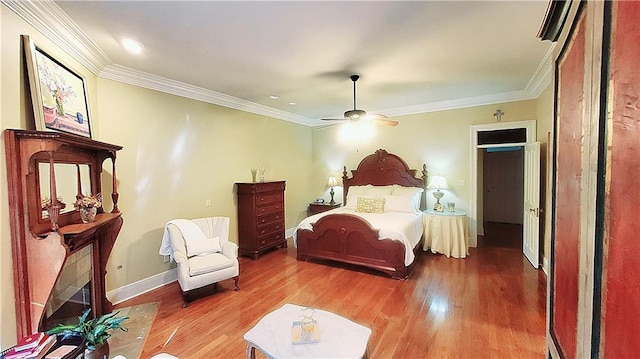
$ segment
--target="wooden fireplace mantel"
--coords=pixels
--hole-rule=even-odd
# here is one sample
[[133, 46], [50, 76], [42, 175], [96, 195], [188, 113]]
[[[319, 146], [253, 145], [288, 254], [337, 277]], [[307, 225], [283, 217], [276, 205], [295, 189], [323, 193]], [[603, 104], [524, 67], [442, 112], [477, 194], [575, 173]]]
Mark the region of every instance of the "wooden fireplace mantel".
[[[4, 132], [7, 162], [7, 172], [14, 275], [15, 299], [18, 338], [42, 330], [45, 308], [67, 258], [75, 252], [92, 244], [92, 273], [91, 278], [92, 304], [92, 314], [98, 316], [111, 311], [112, 305], [106, 296], [105, 278], [107, 261], [123, 222], [118, 206], [118, 196], [115, 166], [116, 154], [123, 147], [60, 132], [13, 130], [9, 129]], [[77, 210], [59, 213], [60, 208], [65, 206], [58, 201], [55, 169], [57, 164], [71, 164], [78, 168], [78, 196], [81, 195], [80, 166], [88, 167], [91, 194], [102, 193], [101, 175], [104, 161], [110, 158], [112, 163], [112, 195], [113, 205], [111, 213], [105, 213], [101, 207], [94, 222], [83, 224]], [[42, 187], [49, 191], [51, 208], [48, 216], [43, 215]], [[49, 183], [40, 183], [39, 167], [41, 163], [49, 164]], [[73, 206], [72, 202], [65, 205]]]

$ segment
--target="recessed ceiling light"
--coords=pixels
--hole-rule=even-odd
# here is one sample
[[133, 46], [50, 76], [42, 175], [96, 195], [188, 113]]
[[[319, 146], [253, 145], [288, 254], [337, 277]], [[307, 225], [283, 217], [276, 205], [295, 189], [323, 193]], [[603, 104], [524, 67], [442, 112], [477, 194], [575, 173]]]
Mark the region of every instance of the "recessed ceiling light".
[[275, 100], [279, 99], [279, 96], [275, 95], [271, 95], [270, 98], [270, 99]]
[[121, 39], [121, 43], [124, 48], [131, 53], [136, 54], [136, 55], [141, 54], [143, 47], [141, 43], [135, 40], [129, 38]]
[[288, 102], [290, 103], [288, 104], [293, 106], [297, 104], [296, 102]]

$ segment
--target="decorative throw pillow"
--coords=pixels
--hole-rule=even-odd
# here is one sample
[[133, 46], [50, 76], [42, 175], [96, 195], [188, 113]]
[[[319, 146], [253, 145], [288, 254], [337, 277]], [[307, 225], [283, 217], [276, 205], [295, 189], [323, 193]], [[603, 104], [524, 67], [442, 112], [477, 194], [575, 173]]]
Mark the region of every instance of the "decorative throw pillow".
[[223, 251], [220, 245], [220, 241], [218, 236], [215, 237], [206, 239], [207, 240], [194, 240], [186, 242], [187, 255], [188, 257], [206, 255], [215, 253]]
[[385, 198], [365, 198], [359, 197], [357, 201], [356, 212], [365, 213], [384, 213]]

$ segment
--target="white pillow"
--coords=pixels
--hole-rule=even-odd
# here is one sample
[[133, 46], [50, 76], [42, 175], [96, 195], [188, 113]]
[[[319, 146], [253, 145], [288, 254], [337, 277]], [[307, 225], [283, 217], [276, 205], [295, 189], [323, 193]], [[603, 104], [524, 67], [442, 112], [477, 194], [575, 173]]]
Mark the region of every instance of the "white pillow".
[[371, 185], [367, 185], [365, 186], [350, 186], [348, 190], [348, 194], [364, 195], [367, 191], [369, 187], [373, 187]]
[[420, 193], [421, 194], [424, 190], [423, 188], [415, 187], [409, 187], [397, 185], [393, 185], [393, 190], [392, 195], [411, 193], [410, 194]]
[[387, 186], [371, 186], [367, 188], [366, 196], [370, 197], [374, 197], [372, 196], [380, 197], [385, 195], [389, 195], [393, 193], [393, 185], [389, 185]]
[[393, 195], [413, 195], [414, 207], [415, 211], [420, 211], [420, 207], [422, 196], [423, 191], [424, 193], [424, 188], [414, 187], [407, 187], [398, 185], [394, 185]]
[[416, 196], [411, 194], [404, 194], [402, 195], [388, 195], [384, 196], [385, 200], [385, 211], [390, 212], [405, 212], [414, 213], [418, 211], [416, 207], [415, 200]]
[[215, 253], [223, 251], [220, 245], [220, 240], [218, 236], [215, 237], [206, 239], [207, 240], [196, 240], [186, 241], [186, 248], [188, 257], [197, 256], [201, 256]]

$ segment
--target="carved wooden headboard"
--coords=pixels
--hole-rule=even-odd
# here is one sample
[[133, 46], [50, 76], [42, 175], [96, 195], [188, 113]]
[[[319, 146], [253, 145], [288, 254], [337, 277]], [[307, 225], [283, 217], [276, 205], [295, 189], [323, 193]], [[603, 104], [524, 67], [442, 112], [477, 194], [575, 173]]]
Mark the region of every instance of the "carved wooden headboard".
[[[363, 158], [356, 169], [351, 171], [351, 178], [348, 177], [346, 165], [344, 166], [343, 175], [343, 203], [346, 203], [347, 194], [350, 186], [360, 186], [367, 185], [382, 186], [395, 184], [408, 187], [417, 187], [425, 189], [427, 178], [426, 164], [423, 164], [422, 173], [422, 177], [416, 177], [417, 170], [409, 168], [404, 160], [398, 156], [390, 153], [383, 149], [378, 149], [374, 153]], [[422, 193], [421, 205], [421, 209], [426, 208], [426, 191]]]

